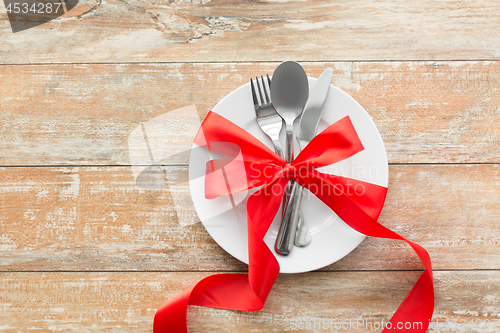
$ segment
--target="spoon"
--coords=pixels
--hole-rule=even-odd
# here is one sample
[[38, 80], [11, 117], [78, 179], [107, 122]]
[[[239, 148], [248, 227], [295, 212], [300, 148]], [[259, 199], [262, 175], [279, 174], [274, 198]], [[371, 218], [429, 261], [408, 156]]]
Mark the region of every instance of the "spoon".
[[[272, 77], [271, 84], [271, 99], [274, 107], [285, 123], [286, 134], [285, 157], [286, 162], [290, 163], [294, 157], [293, 150], [294, 139], [293, 138], [293, 124], [296, 118], [298, 118], [302, 112], [308, 99], [309, 92], [308, 79], [304, 69], [297, 62], [291, 61], [287, 61], [280, 64], [276, 69]], [[282, 222], [276, 241], [275, 249], [279, 254], [288, 255], [293, 247], [297, 225], [292, 226], [287, 223]]]

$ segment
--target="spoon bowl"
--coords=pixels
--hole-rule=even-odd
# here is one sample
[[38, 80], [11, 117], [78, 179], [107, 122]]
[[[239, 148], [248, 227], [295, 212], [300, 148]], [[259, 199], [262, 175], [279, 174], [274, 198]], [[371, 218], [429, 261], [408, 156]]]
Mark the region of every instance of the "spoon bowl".
[[307, 75], [301, 65], [294, 61], [287, 61], [280, 64], [276, 69], [272, 77], [271, 86], [271, 98], [273, 105], [277, 112], [283, 119], [286, 125], [286, 148], [285, 158], [287, 162], [291, 162], [293, 155], [293, 122], [302, 112], [308, 99], [309, 93], [309, 88]]
[[295, 120], [302, 112], [308, 99], [309, 91], [307, 75], [301, 65], [294, 61], [286, 61], [279, 65], [276, 69], [272, 77], [271, 86], [271, 95], [273, 104], [276, 110], [285, 121], [288, 119]]

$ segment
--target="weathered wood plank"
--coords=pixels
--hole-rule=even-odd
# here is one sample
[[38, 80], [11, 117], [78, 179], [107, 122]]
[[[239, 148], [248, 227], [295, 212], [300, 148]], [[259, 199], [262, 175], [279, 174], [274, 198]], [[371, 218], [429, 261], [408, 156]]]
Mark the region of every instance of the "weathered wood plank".
[[467, 2], [455, 0], [434, 1], [428, 0], [412, 3], [388, 1], [350, 1], [334, 2], [322, 0], [308, 1], [227, 1], [223, 0], [181, 1], [148, 1], [88, 0], [75, 8], [76, 18], [63, 18], [13, 35], [3, 6], [0, 15], [0, 32], [2, 36], [0, 47], [0, 63], [9, 64], [46, 63], [131, 62], [177, 62], [280, 61], [291, 58], [303, 61], [360, 60], [401, 60], [500, 59], [500, 53], [500, 4], [495, 0]]
[[[0, 168], [0, 270], [7, 271], [105, 270], [170, 271], [224, 271], [246, 271], [246, 266], [230, 256], [215, 243], [197, 220], [189, 193], [186, 167], [166, 167], [166, 178], [176, 184], [163, 190], [148, 190], [137, 187], [130, 167], [50, 167], [21, 168]], [[500, 165], [396, 165], [390, 167], [390, 180], [388, 197], [380, 219], [381, 223], [423, 246], [430, 252], [435, 269], [500, 269], [500, 231], [497, 226], [500, 213]], [[423, 268], [413, 251], [403, 242], [374, 239], [366, 239], [354, 252], [325, 270], [418, 270]]]
[[[127, 140], [132, 131], [149, 120], [173, 110], [195, 104], [201, 120], [217, 102], [234, 89], [247, 82], [250, 77], [263, 73], [272, 73], [278, 63], [247, 63], [243, 64], [142, 64], [94, 65], [0, 66], [0, 165], [122, 165], [130, 164]], [[459, 163], [500, 162], [500, 128], [494, 124], [500, 123], [500, 62], [347, 62], [343, 63], [302, 63], [310, 76], [317, 77], [326, 66], [334, 67], [333, 83], [353, 96], [373, 118], [384, 139], [390, 163]], [[178, 125], [172, 133], [181, 146], [190, 146], [193, 137], [185, 134], [185, 126]], [[187, 163], [189, 155], [181, 155], [175, 163]], [[178, 118], [180, 124], [189, 120]]]
[[[202, 278], [209, 273], [0, 273], [0, 280], [0, 323], [0, 330], [5, 333], [24, 332], [55, 332], [59, 331], [84, 332], [151, 332], [154, 313], [161, 304]], [[280, 275], [263, 309], [257, 312], [230, 311], [196, 307], [190, 307], [188, 311], [188, 332], [307, 332], [323, 330], [341, 332], [343, 328], [335, 330], [335, 325], [350, 321], [358, 326], [344, 331], [367, 332], [380, 332], [376, 325], [388, 321], [419, 276], [418, 272], [316, 272], [304, 274]], [[500, 273], [489, 271], [459, 272], [441, 271], [435, 273], [436, 301], [432, 332], [498, 332], [499, 303]], [[455, 320], [460, 323], [473, 321], [484, 326], [476, 328], [458, 329], [444, 326], [445, 320]], [[490, 321], [490, 329], [484, 327], [485, 319]]]

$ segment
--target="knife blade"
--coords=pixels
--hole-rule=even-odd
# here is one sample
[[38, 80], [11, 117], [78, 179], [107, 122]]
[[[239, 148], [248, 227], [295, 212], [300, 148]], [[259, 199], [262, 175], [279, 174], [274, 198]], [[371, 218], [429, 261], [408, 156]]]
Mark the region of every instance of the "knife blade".
[[320, 118], [321, 118], [322, 111], [329, 89], [333, 73], [333, 68], [326, 68], [320, 76], [308, 100], [301, 116], [297, 135], [297, 139], [302, 149], [312, 140], [316, 133]]
[[[300, 119], [298, 132], [296, 137], [301, 150], [312, 140], [316, 133], [321, 116], [323, 107], [328, 93], [333, 73], [333, 68], [326, 68], [320, 76], [310, 95]], [[290, 254], [294, 244], [299, 217], [299, 213], [302, 196], [302, 187], [294, 182], [288, 203], [285, 209], [285, 213], [280, 228], [275, 245], [276, 252], [285, 256]]]

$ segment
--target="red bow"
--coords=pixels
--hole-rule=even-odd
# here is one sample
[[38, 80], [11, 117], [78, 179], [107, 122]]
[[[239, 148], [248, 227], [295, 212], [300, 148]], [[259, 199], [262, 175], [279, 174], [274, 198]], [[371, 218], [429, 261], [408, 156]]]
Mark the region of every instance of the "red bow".
[[[218, 274], [207, 277], [181, 293], [158, 309], [154, 321], [154, 333], [176, 332], [187, 333], [186, 320], [187, 305], [194, 305], [233, 310], [254, 311], [262, 308], [279, 272], [279, 264], [263, 239], [280, 207], [287, 182], [291, 178], [310, 191], [335, 212], [344, 222], [357, 231], [368, 236], [404, 240], [413, 248], [426, 269], [386, 326], [383, 332], [425, 332], [431, 319], [434, 307], [434, 291], [430, 257], [425, 249], [379, 224], [377, 220], [383, 205], [387, 188], [357, 180], [321, 173], [314, 169], [341, 161], [364, 149], [348, 116], [333, 124], [318, 135], [309, 143], [290, 165], [249, 133], [214, 112], [210, 112], [204, 121], [194, 143], [216, 152], [239, 158], [242, 163], [232, 163], [227, 160], [217, 160], [209, 162], [205, 179], [205, 194], [208, 199], [259, 187], [247, 200], [247, 213], [249, 263], [248, 274]], [[406, 322], [421, 323], [418, 328], [409, 330], [404, 328]], [[356, 194], [356, 186], [363, 186], [363, 195]]]

